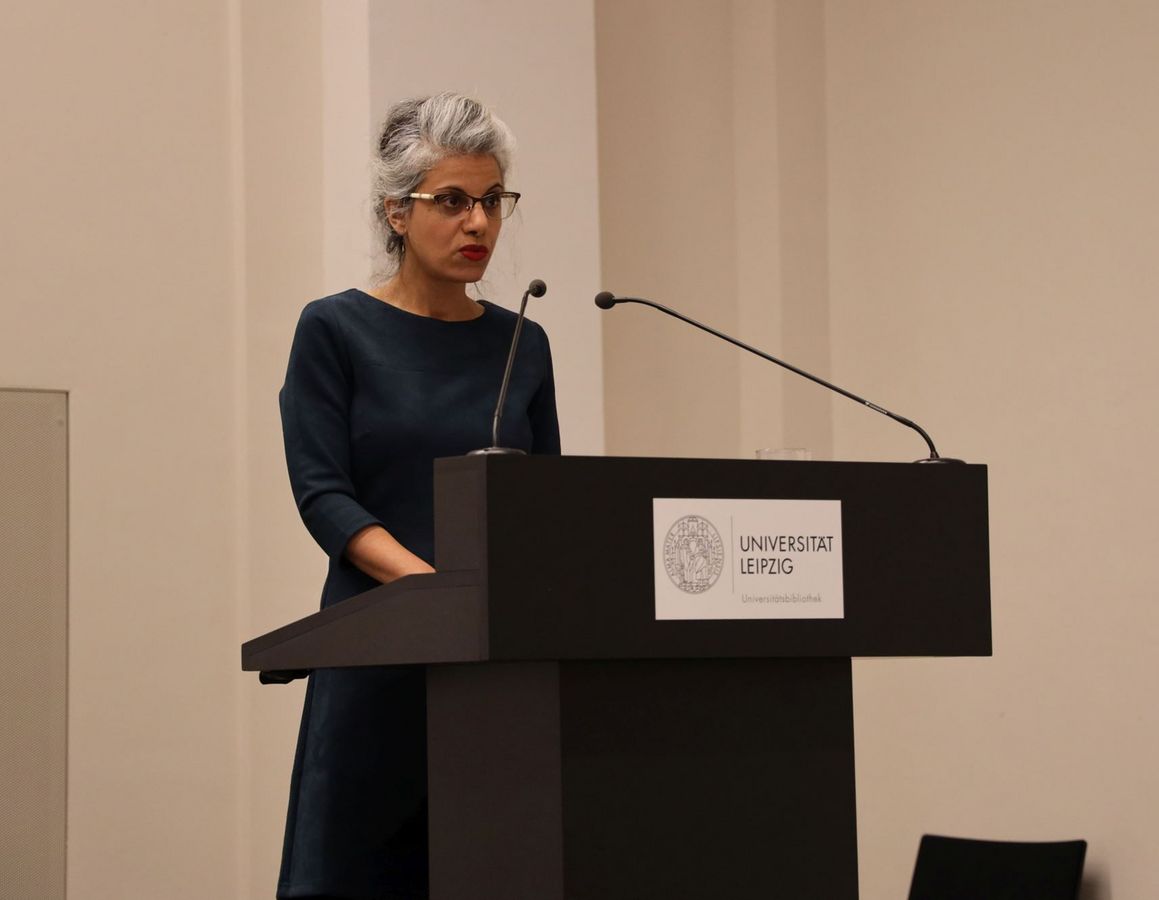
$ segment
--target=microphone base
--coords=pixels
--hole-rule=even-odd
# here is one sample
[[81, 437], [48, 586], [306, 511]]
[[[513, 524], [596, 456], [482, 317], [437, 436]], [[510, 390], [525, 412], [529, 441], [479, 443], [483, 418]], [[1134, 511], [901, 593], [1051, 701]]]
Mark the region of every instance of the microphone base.
[[964, 460], [956, 458], [938, 457], [937, 458], [930, 457], [921, 459], [915, 461], [916, 464], [965, 464]]
[[466, 455], [527, 455], [525, 451], [517, 448], [510, 448], [491, 446], [493, 447], [482, 448], [471, 451]]

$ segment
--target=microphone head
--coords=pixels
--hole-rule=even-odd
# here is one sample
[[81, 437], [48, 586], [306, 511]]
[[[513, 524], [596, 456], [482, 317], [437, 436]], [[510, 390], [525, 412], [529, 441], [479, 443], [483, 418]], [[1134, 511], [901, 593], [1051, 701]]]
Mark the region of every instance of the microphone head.
[[608, 291], [604, 291], [597, 294], [594, 301], [596, 306], [604, 310], [610, 309], [616, 304], [617, 300], [614, 294]]
[[547, 290], [545, 282], [539, 279], [533, 279], [528, 286], [528, 291], [531, 296], [538, 298], [544, 296]]

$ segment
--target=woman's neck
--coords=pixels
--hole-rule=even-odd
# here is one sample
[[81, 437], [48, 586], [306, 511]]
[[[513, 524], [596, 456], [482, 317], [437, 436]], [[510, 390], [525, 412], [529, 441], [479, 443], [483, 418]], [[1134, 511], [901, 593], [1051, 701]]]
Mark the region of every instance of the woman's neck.
[[409, 313], [446, 321], [458, 321], [474, 319], [483, 313], [481, 307], [466, 294], [465, 285], [453, 282], [437, 282], [408, 273], [404, 264], [403, 268], [383, 284], [377, 286], [369, 292], [372, 296]]

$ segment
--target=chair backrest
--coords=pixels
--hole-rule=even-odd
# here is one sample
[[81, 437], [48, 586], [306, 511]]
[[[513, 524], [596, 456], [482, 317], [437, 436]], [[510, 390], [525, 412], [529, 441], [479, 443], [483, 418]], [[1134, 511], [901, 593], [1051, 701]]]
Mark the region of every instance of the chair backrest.
[[924, 835], [921, 840], [908, 900], [1077, 900], [1087, 845], [1083, 840], [1056, 842], [1015, 842], [978, 840], [931, 835]]

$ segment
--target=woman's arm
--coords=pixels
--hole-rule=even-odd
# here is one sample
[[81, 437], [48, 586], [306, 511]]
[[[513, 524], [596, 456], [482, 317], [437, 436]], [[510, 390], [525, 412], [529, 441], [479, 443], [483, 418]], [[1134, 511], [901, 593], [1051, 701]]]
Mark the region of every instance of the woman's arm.
[[326, 553], [336, 558], [340, 556], [366, 574], [384, 583], [406, 575], [433, 571], [429, 565], [398, 542], [359, 501], [352, 479], [349, 439], [349, 412], [353, 374], [339, 323], [333, 320], [322, 301], [308, 305], [298, 324], [280, 400], [288, 470], [294, 495], [305, 525]]
[[347, 543], [344, 551], [347, 559], [362, 572], [383, 583], [388, 583], [406, 575], [431, 573], [435, 571], [430, 565], [403, 546], [384, 528], [378, 525], [370, 525], [357, 532]]
[[531, 452], [536, 454], [559, 455], [561, 451], [561, 446], [556, 404], [553, 367], [549, 343], [546, 332], [536, 324], [535, 328], [539, 342], [544, 376], [541, 385], [530, 403], [528, 414], [532, 431], [532, 443]]

